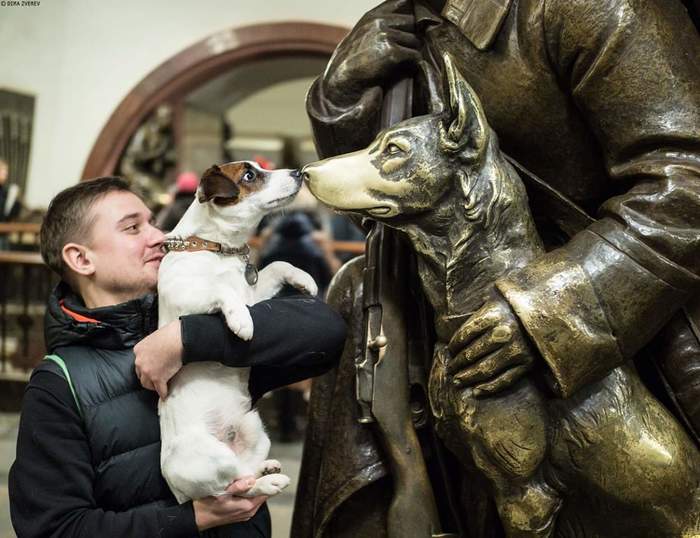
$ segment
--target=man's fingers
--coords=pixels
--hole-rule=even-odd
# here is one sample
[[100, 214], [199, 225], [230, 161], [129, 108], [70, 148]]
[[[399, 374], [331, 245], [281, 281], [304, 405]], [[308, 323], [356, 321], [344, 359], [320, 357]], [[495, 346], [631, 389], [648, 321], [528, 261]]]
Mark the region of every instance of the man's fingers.
[[140, 380], [143, 387], [148, 390], [151, 390], [156, 391], [155, 387], [149, 378], [145, 377], [140, 378]]
[[160, 381], [156, 381], [154, 384], [155, 389], [159, 395], [160, 399], [164, 399], [167, 397], [168, 391], [168, 387], [167, 382]]
[[395, 29], [390, 29], [385, 32], [390, 42], [398, 46], [406, 48], [413, 52], [419, 59], [421, 57], [418, 51], [422, 44], [421, 40], [412, 33]]
[[522, 364], [520, 365], [508, 370], [493, 380], [475, 386], [473, 393], [475, 397], [487, 397], [502, 391], [510, 387], [528, 372], [529, 368], [527, 364]]
[[256, 479], [252, 476], [248, 476], [237, 479], [228, 486], [225, 491], [233, 495], [240, 495], [246, 492], [255, 485]]
[[448, 348], [453, 356], [459, 352], [470, 342], [501, 321], [496, 312], [489, 308], [482, 308], [476, 312], [465, 322], [457, 330], [448, 344]]
[[454, 382], [456, 386], [471, 386], [477, 383], [492, 379], [513, 366], [522, 364], [524, 360], [517, 351], [509, 347], [500, 349], [460, 372], [454, 376]]
[[513, 335], [511, 329], [507, 326], [503, 325], [495, 327], [493, 330], [487, 332], [473, 341], [465, 348], [454, 356], [454, 358], [447, 363], [448, 373], [453, 374], [469, 366], [470, 364], [475, 363], [490, 353], [492, 353], [511, 341]]
[[[416, 50], [404, 46], [394, 45], [389, 52], [389, 58], [393, 65], [408, 64], [408, 67], [413, 68], [413, 66], [418, 64], [421, 59], [421, 54]], [[411, 72], [405, 72], [405, 68], [401, 74], [403, 76], [408, 76]]]

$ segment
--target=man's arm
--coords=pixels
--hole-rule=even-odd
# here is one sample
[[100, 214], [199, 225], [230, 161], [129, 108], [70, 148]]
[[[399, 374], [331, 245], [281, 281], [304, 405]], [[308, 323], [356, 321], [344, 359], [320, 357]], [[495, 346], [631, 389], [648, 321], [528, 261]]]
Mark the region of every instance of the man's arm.
[[243, 341], [230, 331], [223, 317], [219, 314], [183, 316], [180, 321], [167, 325], [140, 342], [134, 349], [136, 356], [136, 370], [144, 387], [157, 390], [163, 398], [167, 393], [167, 382], [183, 364], [199, 361], [216, 361], [232, 367], [252, 367], [255, 375], [251, 375], [251, 393], [255, 399], [268, 390], [323, 373], [335, 364], [343, 348], [345, 337], [345, 323], [331, 307], [319, 300], [308, 296], [296, 295], [270, 299], [251, 306], [250, 311], [255, 328], [252, 340]]
[[218, 361], [229, 366], [251, 367], [250, 386], [251, 397], [255, 400], [270, 390], [325, 373], [336, 363], [343, 349], [345, 337], [345, 325], [340, 315], [321, 300], [302, 295], [294, 295], [261, 302], [249, 307], [255, 328], [253, 340], [243, 341], [230, 331], [222, 316], [201, 315], [195, 316], [185, 316], [181, 319], [183, 352], [183, 363], [206, 360]]
[[146, 506], [118, 513], [99, 508], [93, 494], [94, 472], [88, 443], [78, 411], [66, 381], [52, 372], [40, 371], [34, 375], [24, 396], [18, 436], [16, 459], [10, 471], [9, 486], [11, 519], [18, 538], [92, 536], [120, 538], [126, 536], [135, 538], [156, 536], [173, 538], [198, 536], [192, 502], [168, 507]]

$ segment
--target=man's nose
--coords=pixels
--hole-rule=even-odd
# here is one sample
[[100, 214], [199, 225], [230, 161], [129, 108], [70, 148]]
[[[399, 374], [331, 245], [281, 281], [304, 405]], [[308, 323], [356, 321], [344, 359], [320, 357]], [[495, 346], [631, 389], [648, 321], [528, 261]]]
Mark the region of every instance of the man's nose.
[[150, 225], [151, 229], [151, 235], [149, 239], [150, 246], [159, 246], [164, 242], [165, 238], [165, 234], [158, 228], [156, 226]]

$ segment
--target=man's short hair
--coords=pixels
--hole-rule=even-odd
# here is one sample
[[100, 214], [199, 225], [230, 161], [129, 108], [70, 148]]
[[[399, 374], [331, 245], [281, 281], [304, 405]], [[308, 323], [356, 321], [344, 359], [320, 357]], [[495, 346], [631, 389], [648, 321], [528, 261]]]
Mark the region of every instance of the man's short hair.
[[94, 203], [111, 191], [126, 191], [131, 192], [129, 185], [120, 177], [108, 176], [81, 182], [62, 191], [54, 197], [50, 203], [42, 224], [40, 232], [40, 250], [43, 260], [48, 266], [62, 277], [66, 277], [66, 267], [62, 255], [62, 249], [68, 243], [72, 242], [84, 244], [90, 239], [94, 217], [90, 215], [90, 210]]

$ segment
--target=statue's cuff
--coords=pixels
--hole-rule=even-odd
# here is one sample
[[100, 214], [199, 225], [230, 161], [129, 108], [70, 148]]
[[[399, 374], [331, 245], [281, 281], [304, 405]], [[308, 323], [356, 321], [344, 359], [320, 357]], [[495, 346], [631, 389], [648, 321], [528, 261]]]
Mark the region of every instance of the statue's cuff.
[[560, 395], [566, 397], [572, 394], [577, 388], [601, 377], [613, 366], [624, 360], [589, 277], [580, 265], [573, 263], [563, 250], [552, 252], [525, 268], [497, 281], [496, 285], [513, 309], [548, 366], [555, 380], [554, 390]]
[[[555, 390], [566, 398], [586, 384], [602, 378], [612, 369], [633, 356], [651, 339], [688, 297], [688, 291], [669, 284], [669, 272], [663, 280], [596, 233], [586, 230], [577, 235], [565, 246], [542, 256], [526, 267], [515, 271], [498, 280], [496, 285], [513, 309], [548, 366], [556, 382]], [[673, 284], [682, 284], [676, 277]]]

